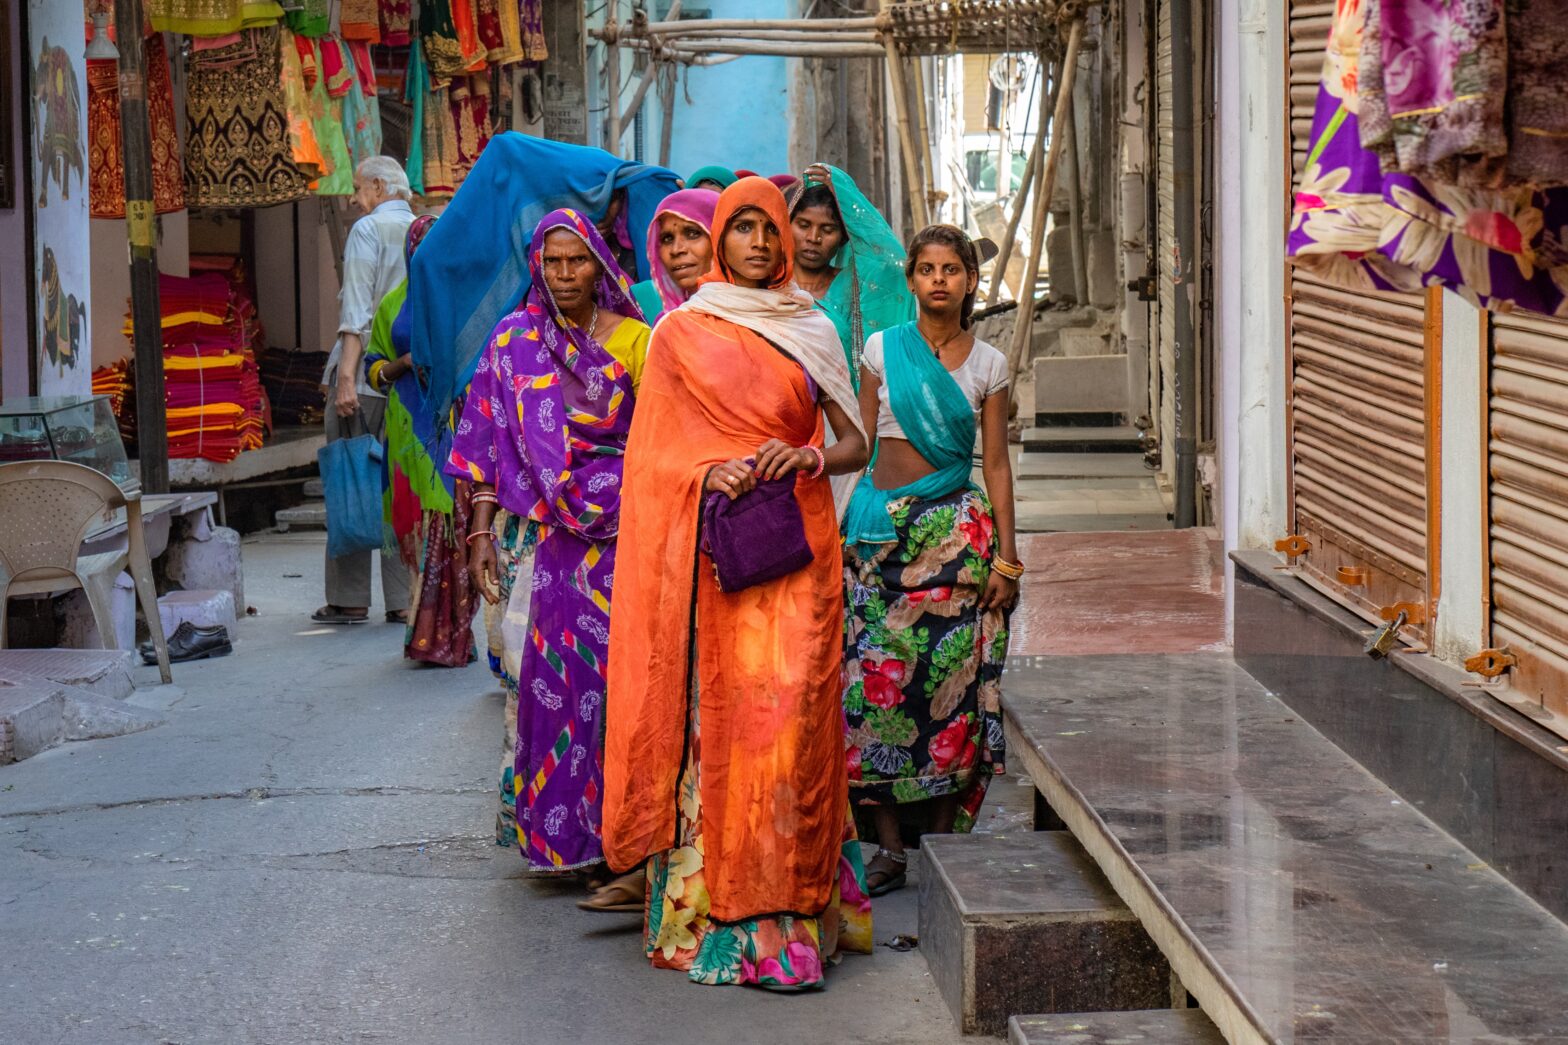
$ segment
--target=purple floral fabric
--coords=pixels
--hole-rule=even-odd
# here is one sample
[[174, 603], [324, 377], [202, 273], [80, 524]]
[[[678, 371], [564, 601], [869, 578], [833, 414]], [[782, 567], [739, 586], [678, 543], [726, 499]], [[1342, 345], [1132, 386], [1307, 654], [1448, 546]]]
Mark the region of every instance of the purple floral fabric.
[[625, 368], [585, 330], [564, 318], [550, 293], [541, 267], [546, 234], [563, 228], [582, 238], [604, 269], [595, 295], [598, 306], [641, 321], [626, 278], [595, 228], [575, 211], [562, 209], [547, 215], [534, 232], [529, 255], [532, 283], [525, 305], [501, 321], [478, 365], [446, 466], [449, 473], [494, 486], [504, 509], [540, 524], [530, 595], [528, 640], [521, 657], [514, 779], [518, 844], [532, 868], [564, 872], [601, 861], [602, 733], [611, 588], [618, 528], [622, 462], [633, 409], [633, 384]]
[[[1449, 286], [1479, 306], [1504, 311], [1515, 308], [1568, 317], [1568, 189], [1474, 189], [1401, 173], [1383, 174], [1377, 154], [1362, 147], [1360, 138], [1358, 74], [1368, 0], [1339, 0], [1320, 82], [1308, 157], [1296, 193], [1287, 250], [1298, 265], [1342, 286], [1371, 290], [1413, 291], [1432, 284]], [[1511, 9], [1525, 0], [1507, 0]]]

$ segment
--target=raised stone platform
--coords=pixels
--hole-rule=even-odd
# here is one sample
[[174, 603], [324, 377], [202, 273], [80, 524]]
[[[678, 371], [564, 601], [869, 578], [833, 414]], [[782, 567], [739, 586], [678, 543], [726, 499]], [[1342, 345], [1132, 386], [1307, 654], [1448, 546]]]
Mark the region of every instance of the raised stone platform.
[[1113, 655], [1019, 659], [1008, 667], [1004, 699], [1010, 768], [1027, 773], [1166, 956], [1183, 983], [1229, 1042], [1328, 1041], [1358, 1045], [1416, 1042], [1568, 1042], [1568, 929], [1307, 724], [1223, 654]]
[[131, 672], [137, 661], [135, 653], [127, 650], [57, 649], [0, 649], [0, 680], [22, 681], [40, 678], [90, 692], [95, 695], [118, 700], [129, 696], [134, 690]]
[[1199, 1009], [1177, 1009], [1122, 1012], [1100, 1012], [1015, 1016], [1008, 1022], [1008, 1045], [1222, 1045], [1224, 1038]]
[[1004, 1032], [1009, 1017], [1018, 1013], [1142, 1009], [1172, 1004], [1174, 986], [1169, 966], [1131, 912], [1118, 899], [1080, 846], [1065, 832], [1020, 832], [996, 835], [926, 836], [923, 840], [920, 882], [920, 943], [938, 987], [964, 1034]]
[[46, 650], [0, 650], [0, 765], [24, 759], [62, 742], [121, 735], [146, 729], [164, 722], [159, 715], [123, 702], [133, 692], [130, 671], [134, 655], [129, 651], [54, 649]]

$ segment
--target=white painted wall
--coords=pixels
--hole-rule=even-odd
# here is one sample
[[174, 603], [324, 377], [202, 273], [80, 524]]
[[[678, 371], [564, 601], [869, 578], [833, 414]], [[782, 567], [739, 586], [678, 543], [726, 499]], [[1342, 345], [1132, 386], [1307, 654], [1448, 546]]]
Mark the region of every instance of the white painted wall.
[[[1216, 260], [1219, 321], [1221, 518], [1224, 549], [1269, 547], [1286, 532], [1286, 396], [1283, 238], [1286, 220], [1285, 74], [1281, 67], [1287, 28], [1286, 5], [1270, 0], [1218, 0], [1220, 165], [1216, 212], [1219, 240]], [[1233, 616], [1233, 575], [1227, 562], [1227, 621]]]
[[[131, 343], [122, 332], [131, 294], [127, 231], [125, 219], [91, 219], [90, 254], [92, 266], [90, 321], [92, 336], [92, 368], [96, 369], [132, 355]], [[159, 217], [158, 264], [160, 272], [181, 277], [189, 275], [189, 228], [188, 211], [180, 210]]]
[[1439, 658], [1456, 664], [1483, 648], [1486, 622], [1483, 597], [1487, 564], [1482, 553], [1486, 520], [1481, 493], [1485, 479], [1482, 369], [1486, 359], [1481, 347], [1484, 314], [1450, 291], [1442, 296], [1441, 485], [1440, 586], [1432, 649]]

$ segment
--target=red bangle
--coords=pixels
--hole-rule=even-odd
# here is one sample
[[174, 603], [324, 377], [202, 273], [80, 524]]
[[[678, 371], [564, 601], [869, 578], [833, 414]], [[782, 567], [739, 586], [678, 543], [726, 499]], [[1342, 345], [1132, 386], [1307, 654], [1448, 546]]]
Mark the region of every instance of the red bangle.
[[825, 455], [822, 449], [815, 446], [808, 446], [803, 448], [808, 450], [816, 456], [818, 464], [815, 470], [809, 474], [809, 478], [815, 479], [821, 476], [825, 470]]
[[482, 536], [487, 536], [494, 540], [499, 538], [494, 529], [486, 530], [476, 531], [467, 535], [466, 542], [470, 543], [476, 538]]

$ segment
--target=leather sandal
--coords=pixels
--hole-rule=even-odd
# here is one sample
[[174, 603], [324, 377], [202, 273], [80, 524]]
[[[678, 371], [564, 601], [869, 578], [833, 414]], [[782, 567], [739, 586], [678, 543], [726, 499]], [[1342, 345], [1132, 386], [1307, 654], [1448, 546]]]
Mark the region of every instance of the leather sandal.
[[344, 607], [329, 604], [320, 608], [312, 614], [311, 619], [317, 623], [340, 625], [364, 623], [368, 621], [368, 612], [364, 611], [354, 614]]
[[879, 848], [872, 862], [884, 858], [897, 869], [877, 868], [873, 869], [868, 866], [866, 878], [869, 896], [878, 897], [903, 888], [907, 883], [907, 854], [896, 854], [884, 848]]
[[640, 869], [617, 877], [596, 891], [593, 895], [578, 902], [577, 906], [586, 911], [605, 913], [642, 913], [645, 907], [645, 872]]

